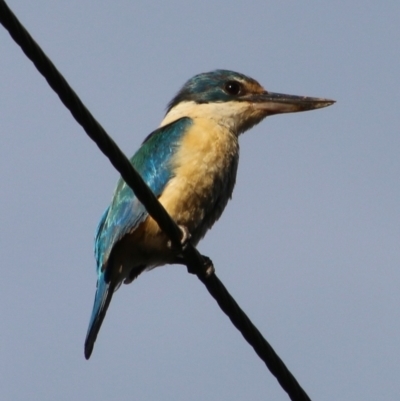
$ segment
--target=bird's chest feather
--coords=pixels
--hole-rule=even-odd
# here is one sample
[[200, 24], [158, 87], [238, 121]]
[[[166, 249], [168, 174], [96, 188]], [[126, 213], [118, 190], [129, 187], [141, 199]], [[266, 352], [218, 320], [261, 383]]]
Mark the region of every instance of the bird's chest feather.
[[159, 199], [168, 212], [177, 223], [186, 226], [192, 234], [192, 240], [195, 244], [203, 237], [206, 232], [221, 215], [232, 193], [235, 182], [238, 162], [239, 150], [237, 136], [224, 127], [207, 119], [198, 118], [183, 137], [181, 144], [171, 160], [171, 168], [173, 172], [173, 176], [166, 186]]

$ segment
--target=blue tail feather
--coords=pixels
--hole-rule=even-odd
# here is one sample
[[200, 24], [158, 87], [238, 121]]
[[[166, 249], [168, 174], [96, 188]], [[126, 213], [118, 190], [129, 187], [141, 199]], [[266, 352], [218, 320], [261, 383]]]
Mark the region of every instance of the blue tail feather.
[[85, 358], [89, 359], [93, 350], [94, 344], [106, 313], [113, 295], [115, 287], [111, 282], [106, 282], [102, 273], [98, 279], [96, 293], [92, 313], [86, 338], [84, 348]]

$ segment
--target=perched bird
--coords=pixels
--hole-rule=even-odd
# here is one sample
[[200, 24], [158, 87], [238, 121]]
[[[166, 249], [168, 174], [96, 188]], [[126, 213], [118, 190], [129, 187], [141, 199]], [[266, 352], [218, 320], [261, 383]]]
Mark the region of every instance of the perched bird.
[[[166, 114], [159, 127], [147, 137], [131, 159], [132, 164], [176, 223], [190, 236], [190, 240], [195, 246], [221, 215], [232, 193], [235, 183], [239, 154], [238, 136], [249, 129], [269, 115], [310, 110], [332, 105], [333, 100], [286, 95], [268, 92], [256, 81], [242, 74], [226, 70], [217, 70], [212, 72], [196, 75], [187, 82], [168, 105]], [[115, 191], [111, 203], [102, 216], [95, 237], [95, 256], [97, 264], [97, 289], [85, 344], [85, 357], [89, 360], [99, 330], [114, 292], [122, 283], [129, 284], [143, 271], [158, 266], [179, 262], [179, 256], [169, 243], [168, 239], [124, 181], [120, 178]]]

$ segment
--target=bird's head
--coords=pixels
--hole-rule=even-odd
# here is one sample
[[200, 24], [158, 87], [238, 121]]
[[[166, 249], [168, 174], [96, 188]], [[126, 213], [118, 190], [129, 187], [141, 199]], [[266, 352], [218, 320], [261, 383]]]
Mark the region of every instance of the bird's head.
[[167, 113], [162, 126], [181, 117], [202, 117], [214, 119], [219, 123], [226, 126], [238, 135], [247, 130], [269, 115], [310, 110], [330, 106], [334, 101], [325, 99], [279, 94], [266, 91], [256, 80], [236, 72], [225, 70], [216, 70], [211, 72], [199, 74], [189, 79], [168, 105]]

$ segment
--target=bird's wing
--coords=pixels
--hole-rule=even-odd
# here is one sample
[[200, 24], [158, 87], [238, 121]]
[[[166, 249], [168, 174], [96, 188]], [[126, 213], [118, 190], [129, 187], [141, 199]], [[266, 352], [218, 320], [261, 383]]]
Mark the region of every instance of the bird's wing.
[[[159, 197], [173, 174], [170, 163], [171, 158], [177, 150], [181, 138], [192, 123], [190, 118], [184, 117], [151, 133], [145, 140], [139, 149], [131, 159], [132, 164], [156, 196]], [[139, 224], [145, 220], [148, 214], [145, 208], [139, 201], [126, 183], [120, 178], [111, 203], [104, 213], [97, 228], [95, 239], [95, 253], [98, 274], [106, 264], [115, 244], [127, 234], [135, 230]]]

